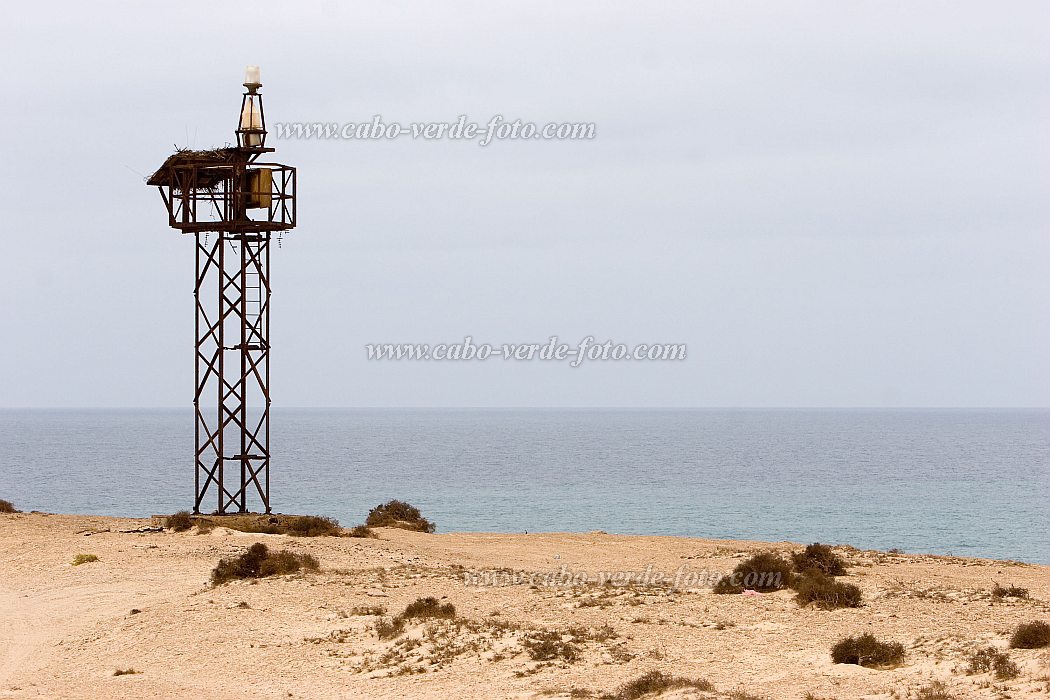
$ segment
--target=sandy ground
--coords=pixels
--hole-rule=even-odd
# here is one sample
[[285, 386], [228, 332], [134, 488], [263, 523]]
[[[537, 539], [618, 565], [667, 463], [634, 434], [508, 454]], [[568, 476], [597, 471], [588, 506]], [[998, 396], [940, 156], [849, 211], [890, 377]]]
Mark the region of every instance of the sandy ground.
[[[864, 608], [830, 611], [798, 607], [789, 591], [754, 596], [713, 594], [695, 578], [700, 571], [728, 571], [747, 554], [765, 549], [798, 550], [798, 545], [591, 534], [423, 534], [382, 528], [379, 539], [311, 538], [245, 534], [219, 527], [208, 534], [124, 532], [153, 524], [149, 520], [34, 514], [0, 515], [0, 698], [387, 698], [416, 697], [527, 698], [601, 695], [653, 669], [712, 682], [716, 693], [677, 689], [663, 697], [726, 697], [741, 691], [769, 698], [910, 698], [933, 679], [942, 679], [957, 698], [1050, 697], [1050, 649], [1009, 651], [1023, 674], [1011, 682], [965, 673], [966, 657], [973, 649], [990, 645], [1005, 649], [1010, 632], [1018, 622], [1049, 618], [1050, 567], [1005, 562], [838, 549], [851, 568], [846, 579], [864, 590]], [[238, 554], [255, 541], [317, 556], [321, 572], [209, 586], [209, 573], [220, 558]], [[829, 649], [838, 638], [867, 631], [906, 645], [906, 662], [897, 668], [880, 670], [831, 663]], [[379, 606], [390, 616], [424, 595], [455, 604], [457, 620], [412, 624], [396, 639], [380, 641], [374, 629]], [[578, 652], [573, 659], [535, 660], [525, 641], [551, 629]], [[989, 590], [996, 581], [1030, 588], [1031, 599], [992, 600]], [[601, 572], [647, 572], [650, 580], [603, 586]], [[466, 585], [467, 575], [500, 569], [503, 586]], [[77, 553], [98, 555], [99, 561], [72, 567]], [[576, 576], [576, 585], [544, 585], [558, 582], [563, 571]], [[652, 580], [658, 572], [680, 587]], [[138, 673], [114, 676], [117, 669], [133, 669]]]

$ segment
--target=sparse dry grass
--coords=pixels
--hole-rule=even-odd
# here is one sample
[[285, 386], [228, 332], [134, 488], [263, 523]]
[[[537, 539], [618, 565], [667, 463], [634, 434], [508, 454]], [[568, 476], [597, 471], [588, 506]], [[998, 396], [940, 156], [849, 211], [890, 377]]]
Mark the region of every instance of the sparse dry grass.
[[[449, 619], [455, 619], [456, 615], [455, 606], [451, 603], [442, 603], [435, 597], [429, 596], [419, 598], [407, 605], [403, 612], [391, 618], [383, 618], [374, 623], [374, 629], [381, 640], [392, 639], [403, 633], [407, 620]], [[382, 615], [384, 611], [368, 613]], [[380, 607], [372, 610], [382, 610]]]
[[916, 692], [916, 696], [915, 700], [956, 700], [956, 696], [949, 692], [946, 685], [941, 681], [934, 681], [927, 685], [919, 688]]
[[728, 696], [729, 700], [770, 700], [769, 696], [755, 694], [745, 690], [740, 689], [730, 692]]
[[707, 680], [677, 677], [658, 670], [652, 670], [634, 680], [623, 683], [613, 694], [602, 696], [611, 700], [637, 700], [645, 696], [661, 694], [673, 689], [690, 688], [709, 692], [714, 690], [714, 686]]
[[522, 640], [522, 644], [533, 660], [542, 661], [562, 660], [568, 663], [573, 663], [579, 658], [581, 650], [579, 645], [572, 638], [566, 639], [567, 635], [550, 629], [549, 631], [536, 631], [528, 633]]
[[975, 651], [970, 655], [966, 672], [970, 674], [993, 672], [997, 680], [1009, 680], [1017, 677], [1020, 673], [1018, 666], [1010, 659], [1008, 654], [992, 647], [988, 647]]
[[966, 591], [949, 587], [932, 585], [924, 586], [918, 582], [897, 579], [886, 586], [883, 591], [883, 596], [887, 598], [898, 598], [927, 600], [941, 602], [949, 602], [953, 600], [977, 601], [981, 599], [986, 599], [987, 593], [978, 590]]
[[[545, 668], [573, 664], [583, 659], [586, 650], [605, 651], [606, 663], [625, 663], [637, 657], [609, 624], [592, 627], [575, 625], [560, 629], [523, 628], [517, 623], [504, 621], [488, 616], [480, 620], [458, 617], [450, 603], [442, 604], [432, 597], [419, 599], [406, 607], [405, 612], [392, 617], [381, 617], [371, 627], [381, 641], [390, 641], [390, 645], [380, 651], [366, 652], [355, 670], [360, 673], [385, 669], [392, 674], [428, 672], [451, 664], [455, 659], [467, 655], [493, 663], [524, 655], [532, 664], [514, 671], [516, 677], [530, 676]], [[412, 634], [405, 634], [410, 623], [422, 623], [421, 629], [415, 627]], [[329, 640], [310, 640], [315, 643]]]
[[404, 631], [405, 623], [404, 619], [398, 615], [392, 618], [382, 618], [375, 623], [374, 628], [380, 641], [394, 638], [398, 636]]

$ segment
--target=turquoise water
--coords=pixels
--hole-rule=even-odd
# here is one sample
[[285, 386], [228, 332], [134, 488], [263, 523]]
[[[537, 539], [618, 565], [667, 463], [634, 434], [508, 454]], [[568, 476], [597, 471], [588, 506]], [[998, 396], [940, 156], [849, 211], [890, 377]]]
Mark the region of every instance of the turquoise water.
[[[545, 410], [494, 409], [273, 410], [272, 500], [275, 511], [334, 515], [347, 525], [361, 521], [370, 507], [395, 497], [417, 504], [444, 531], [588, 531], [847, 543], [860, 547], [1015, 559], [1050, 564], [1050, 410]], [[143, 516], [192, 506], [192, 413], [184, 410], [1, 410], [0, 415], [0, 496], [27, 510]]]

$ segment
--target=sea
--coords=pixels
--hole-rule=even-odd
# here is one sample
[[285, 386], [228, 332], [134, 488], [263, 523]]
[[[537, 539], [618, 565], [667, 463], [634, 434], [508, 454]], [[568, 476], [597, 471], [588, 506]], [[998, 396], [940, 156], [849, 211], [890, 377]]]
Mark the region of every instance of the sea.
[[[371, 507], [395, 498], [415, 504], [443, 532], [476, 531], [509, 533], [557, 531], [618, 533], [843, 544], [865, 548], [1050, 563], [1050, 409], [760, 409], [272, 409], [271, 503], [275, 512], [328, 515], [347, 525], [361, 523]], [[192, 409], [46, 410], [0, 409], [0, 496], [23, 510], [139, 517], [192, 508], [194, 487]]]

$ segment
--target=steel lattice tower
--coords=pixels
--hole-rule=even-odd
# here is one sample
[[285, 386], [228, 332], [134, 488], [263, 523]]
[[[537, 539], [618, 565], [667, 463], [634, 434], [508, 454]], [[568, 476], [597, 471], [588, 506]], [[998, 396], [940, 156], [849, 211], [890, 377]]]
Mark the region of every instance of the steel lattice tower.
[[146, 184], [158, 186], [169, 215], [169, 225], [196, 238], [195, 311], [195, 488], [194, 513], [200, 513], [211, 491], [216, 513], [248, 512], [256, 497], [265, 513], [271, 512], [269, 467], [270, 463], [270, 252], [274, 235], [296, 226], [295, 188], [297, 171], [289, 166], [259, 160], [274, 149], [265, 147], [266, 134], [258, 67], [249, 67], [236, 136], [238, 146], [205, 151], [181, 150], [170, 156]]

